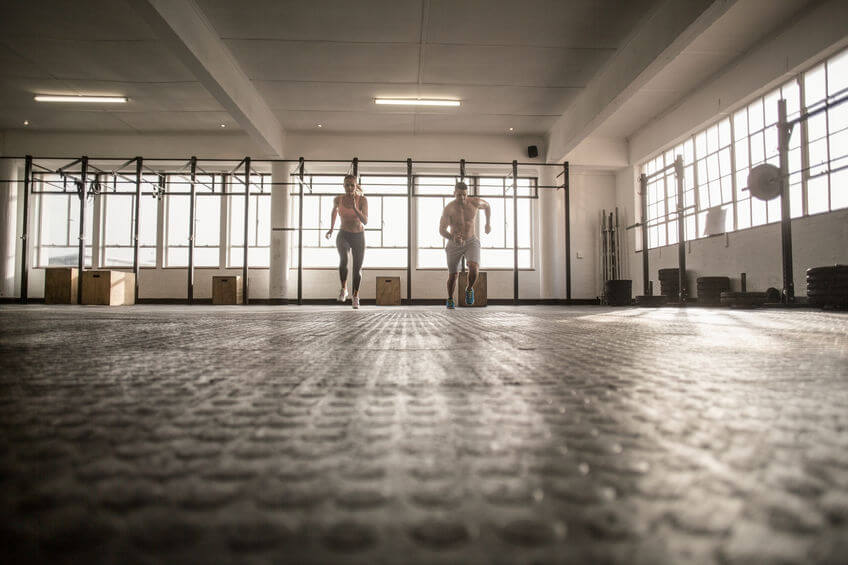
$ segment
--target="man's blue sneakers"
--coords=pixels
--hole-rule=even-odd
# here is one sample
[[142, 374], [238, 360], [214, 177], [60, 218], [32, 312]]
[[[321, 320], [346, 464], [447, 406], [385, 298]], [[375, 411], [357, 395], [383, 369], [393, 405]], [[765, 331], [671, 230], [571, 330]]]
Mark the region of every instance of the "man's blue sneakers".
[[465, 303], [470, 306], [474, 304], [474, 292], [473, 288], [467, 288], [465, 291]]
[[448, 299], [446, 302], [446, 308], [449, 309], [455, 309], [455, 304], [453, 299]]

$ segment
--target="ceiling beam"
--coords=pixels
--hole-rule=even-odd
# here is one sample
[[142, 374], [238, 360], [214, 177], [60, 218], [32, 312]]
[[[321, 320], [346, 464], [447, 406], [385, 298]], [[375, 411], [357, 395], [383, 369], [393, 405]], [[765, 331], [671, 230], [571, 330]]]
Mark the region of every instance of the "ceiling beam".
[[161, 41], [183, 62], [202, 84], [247, 133], [273, 156], [284, 157], [285, 133], [276, 117], [228, 49], [194, 0], [130, 0], [131, 6], [144, 18]]
[[734, 4], [738, 0], [664, 0], [631, 35], [627, 41], [592, 79], [547, 134], [547, 162], [561, 161], [646, 83], [670, 63], [688, 46]]
[[602, 169], [618, 169], [629, 166], [629, 159], [628, 142], [622, 138], [601, 137], [591, 136], [586, 138], [566, 155], [566, 159], [571, 165]]

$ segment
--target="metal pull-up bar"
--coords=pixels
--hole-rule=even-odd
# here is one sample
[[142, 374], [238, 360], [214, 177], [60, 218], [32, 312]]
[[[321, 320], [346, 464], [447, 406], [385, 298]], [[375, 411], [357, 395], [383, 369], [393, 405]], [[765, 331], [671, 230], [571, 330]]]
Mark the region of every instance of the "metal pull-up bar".
[[518, 189], [518, 161], [514, 160], [512, 164], [513, 196], [513, 257], [514, 261], [513, 274], [513, 285], [514, 289], [513, 304], [518, 306], [519, 302], [519, 295], [518, 240], [518, 210], [517, 205], [518, 201], [517, 197]]
[[564, 200], [565, 230], [565, 254], [566, 298], [569, 302], [572, 298], [571, 261], [570, 229], [571, 225], [570, 212], [570, 185], [569, 162], [563, 162], [563, 172], [558, 174], [556, 178], [563, 177]]
[[[794, 303], [795, 299], [792, 260], [793, 262], [790, 203], [788, 173], [788, 164], [789, 142], [793, 125], [788, 122], [786, 100], [781, 98], [778, 102], [778, 138], [781, 208], [781, 245], [783, 290], [782, 301], [786, 304]], [[824, 110], [818, 110], [798, 118], [797, 122], [817, 113]]]
[[678, 266], [679, 288], [679, 301], [681, 305], [686, 303], [688, 295], [687, 287], [686, 270], [685, 236], [684, 215], [684, 177], [683, 160], [682, 156], [678, 155], [673, 164], [676, 176], [677, 198], [677, 218], [678, 240]]
[[21, 280], [20, 303], [26, 303], [28, 299], [28, 253], [29, 249], [28, 240], [28, 234], [29, 196], [33, 162], [32, 156], [28, 155], [25, 158], [25, 167], [24, 190], [23, 205], [24, 209], [22, 227]]
[[140, 272], [139, 265], [139, 249], [140, 217], [141, 185], [143, 174], [143, 160], [140, 156], [135, 158], [136, 164], [135, 185], [136, 186], [134, 208], [135, 216], [133, 240], [133, 262], [134, 284], [134, 303], [138, 303], [140, 282], [139, 279]]
[[298, 264], [297, 287], [297, 301], [298, 305], [302, 305], [302, 282], [303, 260], [303, 200], [304, 194], [303, 190], [304, 170], [304, 158], [300, 156], [298, 169], [299, 183], [298, 215], [299, 219], [298, 226]]
[[251, 158], [246, 156], [243, 161], [244, 165], [245, 187], [244, 210], [244, 230], [243, 253], [242, 280], [243, 302], [244, 306], [249, 304], [249, 267], [248, 263], [249, 243], [249, 216], [250, 190]]
[[685, 304], [688, 295], [686, 273], [685, 236], [684, 214], [685, 210], [683, 195], [684, 189], [684, 166], [682, 156], [678, 155], [673, 163], [649, 175], [641, 174], [639, 178], [640, 190], [640, 210], [641, 220], [625, 229], [641, 228], [643, 287], [643, 292], [646, 296], [651, 294], [650, 285], [647, 202], [648, 180], [674, 169], [676, 178], [677, 208], [676, 207], [678, 238], [678, 285], [679, 292], [678, 299], [681, 305]]
[[79, 192], [80, 207], [79, 212], [78, 274], [77, 287], [77, 303], [82, 305], [83, 269], [84, 271], [85, 227], [85, 209], [86, 205], [85, 190], [85, 186], [88, 170], [88, 163], [89, 159], [86, 155], [79, 160], [81, 163], [81, 168]]
[[640, 186], [640, 213], [641, 221], [625, 229], [629, 229], [641, 226], [642, 259], [643, 279], [643, 295], [651, 295], [650, 282], [647, 221], [647, 194], [648, 176], [642, 173], [639, 178]]
[[413, 174], [413, 162], [411, 158], [406, 159], [407, 183], [407, 195], [408, 199], [407, 204], [407, 282], [406, 286], [407, 290], [407, 304], [412, 305], [412, 207], [414, 187]]
[[[80, 157], [55, 170], [39, 165], [32, 156], [25, 156], [24, 215], [22, 236], [25, 251], [22, 255], [21, 301], [26, 302], [28, 297], [29, 199], [34, 178], [33, 168], [73, 179], [79, 188], [80, 210], [78, 257], [78, 267], [81, 273], [85, 267], [85, 185], [91, 170], [135, 185], [135, 196], [133, 236], [133, 272], [135, 276], [135, 297], [138, 301], [140, 262], [139, 250], [140, 238], [140, 210], [141, 184], [146, 183], [156, 188], [155, 195], [162, 196], [166, 174], [182, 174], [188, 167], [190, 178], [189, 242], [188, 249], [187, 299], [190, 304], [194, 298], [194, 258], [197, 185], [208, 186], [198, 181], [197, 172], [209, 175], [199, 164], [200, 159], [192, 156], [178, 173], [165, 173], [151, 168], [150, 161], [173, 161], [177, 158], [164, 158], [145, 161], [140, 155], [131, 159], [108, 157]], [[251, 166], [255, 163], [298, 163], [296, 179], [299, 187], [298, 234], [298, 304], [303, 304], [303, 208], [305, 164], [309, 162], [328, 163], [351, 163], [353, 172], [358, 176], [360, 163], [405, 163], [407, 176], [407, 303], [412, 304], [413, 257], [412, 207], [415, 194], [413, 168], [413, 159], [409, 158], [404, 161], [384, 160], [349, 160], [265, 159], [253, 161], [246, 156], [227, 172], [213, 172], [244, 183], [244, 230], [242, 275], [244, 304], [249, 304], [249, 226]], [[518, 166], [547, 167], [562, 167], [556, 178], [564, 177], [562, 185], [536, 185], [536, 188], [565, 189], [566, 299], [571, 299], [569, 166], [567, 162], [562, 164], [477, 161], [458, 161], [418, 161], [414, 163], [426, 165], [459, 165], [461, 179], [468, 178], [467, 165], [510, 166], [513, 186], [513, 302], [518, 305], [519, 297], [518, 238]], [[112, 170], [103, 170], [91, 164], [92, 161], [114, 161], [120, 164]], [[132, 162], [136, 163], [134, 179], [119, 172]], [[144, 171], [157, 175], [159, 179], [158, 185], [144, 178]], [[232, 163], [237, 159], [202, 159], [209, 162]], [[66, 171], [77, 165], [81, 165], [75, 177]], [[81, 275], [77, 290], [78, 301], [81, 301]], [[14, 156], [0, 156], [0, 159], [22, 159]], [[244, 166], [243, 180], [236, 174]], [[70, 159], [43, 156], [41, 159]], [[22, 182], [17, 179], [9, 182]]]
[[194, 258], [196, 230], [195, 221], [196, 176], [197, 170], [197, 156], [192, 156], [190, 160], [190, 189], [189, 212], [188, 260], [187, 287], [187, 300], [190, 305], [194, 300]]

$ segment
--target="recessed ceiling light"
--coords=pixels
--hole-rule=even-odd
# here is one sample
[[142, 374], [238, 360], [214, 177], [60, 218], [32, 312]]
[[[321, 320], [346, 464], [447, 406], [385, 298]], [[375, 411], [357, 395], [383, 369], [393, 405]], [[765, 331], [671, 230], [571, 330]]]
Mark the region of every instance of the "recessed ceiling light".
[[221, 123], [220, 126], [221, 128], [225, 128], [228, 126], [224, 123]]
[[85, 103], [126, 103], [129, 99], [125, 97], [107, 96], [87, 96], [65, 95], [35, 95], [34, 100], [41, 102], [62, 102]]
[[26, 119], [23, 123], [24, 126], [27, 126], [31, 123], [27, 120]]
[[510, 132], [514, 131], [514, 127], [510, 127], [509, 130]]
[[381, 105], [401, 105], [424, 106], [460, 106], [461, 104], [460, 100], [428, 99], [400, 99], [376, 98], [374, 103]]
[[323, 124], [319, 124], [321, 123], [317, 124], [318, 129], [319, 128], [322, 128], [323, 126]]

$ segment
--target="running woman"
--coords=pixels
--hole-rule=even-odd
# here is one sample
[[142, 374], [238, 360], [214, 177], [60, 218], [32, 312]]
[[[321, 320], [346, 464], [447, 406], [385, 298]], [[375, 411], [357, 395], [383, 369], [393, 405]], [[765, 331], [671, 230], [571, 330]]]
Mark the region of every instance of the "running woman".
[[341, 289], [338, 298], [338, 302], [345, 302], [348, 296], [347, 286], [348, 270], [348, 251], [353, 255], [352, 307], [357, 310], [360, 304], [359, 293], [361, 278], [361, 271], [364, 258], [365, 246], [364, 229], [368, 222], [368, 203], [356, 181], [356, 177], [352, 175], [345, 175], [344, 180], [344, 186], [345, 194], [335, 197], [331, 217], [331, 225], [325, 236], [326, 240], [331, 238], [337, 216], [340, 216], [340, 228], [336, 238], [336, 245], [340, 259], [339, 270]]

